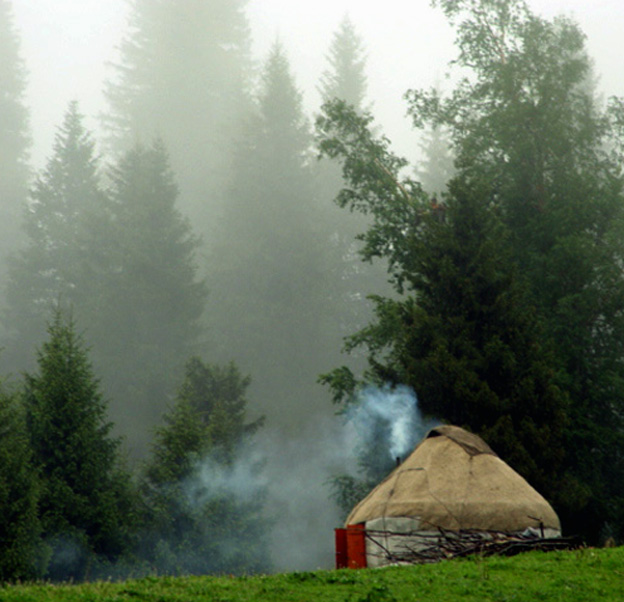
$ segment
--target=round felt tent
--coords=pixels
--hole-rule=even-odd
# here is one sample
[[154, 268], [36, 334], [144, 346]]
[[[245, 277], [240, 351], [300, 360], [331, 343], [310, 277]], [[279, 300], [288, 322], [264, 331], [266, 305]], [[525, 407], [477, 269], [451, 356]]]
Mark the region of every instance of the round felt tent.
[[549, 503], [517, 473], [496, 455], [482, 439], [458, 427], [441, 426], [431, 430], [410, 456], [353, 509], [346, 522], [346, 532], [352, 553], [346, 550], [346, 566], [380, 566], [413, 558], [418, 552], [439, 545], [442, 537], [448, 539], [450, 532], [455, 539], [479, 537], [490, 538], [504, 534], [533, 533], [542, 538], [560, 536], [560, 521]]

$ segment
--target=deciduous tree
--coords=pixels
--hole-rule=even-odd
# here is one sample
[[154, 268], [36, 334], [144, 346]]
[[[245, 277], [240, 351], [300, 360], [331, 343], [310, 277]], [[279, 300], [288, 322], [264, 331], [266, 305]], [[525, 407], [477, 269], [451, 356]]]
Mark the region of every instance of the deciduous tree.
[[513, 258], [525, 277], [545, 333], [554, 343], [559, 382], [571, 398], [567, 466], [591, 494], [583, 510], [563, 513], [567, 527], [595, 538], [605, 524], [621, 521], [622, 477], [623, 466], [619, 452], [624, 434], [621, 418], [624, 400], [621, 389], [624, 334], [621, 309], [624, 296], [622, 230], [623, 206], [621, 103], [612, 102], [605, 112], [595, 97], [591, 64], [585, 46], [585, 36], [575, 22], [561, 16], [550, 21], [534, 15], [522, 1], [437, 2], [457, 28], [458, 63], [467, 73], [447, 99], [433, 92], [411, 91], [408, 96], [416, 126], [429, 122], [449, 128], [457, 155], [457, 167], [464, 179], [490, 183], [488, 197], [493, 199], [509, 232]]

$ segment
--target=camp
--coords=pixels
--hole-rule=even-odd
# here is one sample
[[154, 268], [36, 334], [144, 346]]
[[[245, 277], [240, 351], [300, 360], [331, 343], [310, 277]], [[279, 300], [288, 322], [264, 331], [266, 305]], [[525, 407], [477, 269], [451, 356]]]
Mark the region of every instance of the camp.
[[393, 471], [359, 503], [354, 507], [347, 519], [345, 528], [336, 530], [336, 562], [338, 567], [373, 567], [443, 558], [476, 542], [493, 542], [512, 539], [526, 539], [541, 540], [557, 538], [561, 535], [560, 521], [550, 504], [523, 478], [502, 460], [480, 437], [454, 426], [440, 426], [431, 430], [406, 460]]

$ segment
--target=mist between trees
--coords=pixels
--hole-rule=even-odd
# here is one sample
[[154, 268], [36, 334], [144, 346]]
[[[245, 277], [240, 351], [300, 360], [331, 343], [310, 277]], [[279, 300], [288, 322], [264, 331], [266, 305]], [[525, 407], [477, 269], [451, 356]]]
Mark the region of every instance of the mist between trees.
[[353, 502], [391, 468], [396, 444], [415, 445], [431, 417], [474, 430], [554, 504], [568, 533], [579, 533], [592, 543], [623, 534], [624, 287], [622, 166], [624, 102], [613, 98], [606, 108], [597, 101], [582, 32], [568, 19], [543, 20], [518, 0], [437, 1], [456, 30], [459, 74], [452, 92], [412, 90], [405, 97], [426, 160], [416, 167], [396, 155], [374, 121], [366, 94], [365, 47], [348, 17], [342, 21], [328, 50], [315, 136], [285, 50], [278, 41], [256, 70], [242, 0], [159, 2], [134, 0], [119, 60], [104, 85], [108, 102], [98, 146], [75, 101], [69, 105], [44, 170], [29, 177], [27, 110], [23, 104], [25, 73], [8, 1], [0, 2], [2, 113], [0, 179], [3, 374], [0, 501], [3, 506], [1, 578], [81, 579], [154, 573], [238, 573], [330, 566], [333, 530]]

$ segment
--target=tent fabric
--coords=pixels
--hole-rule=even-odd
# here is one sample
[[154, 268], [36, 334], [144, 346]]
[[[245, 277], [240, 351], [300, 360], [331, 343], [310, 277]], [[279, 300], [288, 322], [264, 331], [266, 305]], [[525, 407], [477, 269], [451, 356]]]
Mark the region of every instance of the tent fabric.
[[458, 427], [443, 426], [433, 429], [404, 462], [399, 466], [353, 509], [346, 522], [348, 526], [380, 518], [403, 517], [417, 520], [421, 530], [483, 530], [505, 532], [518, 532], [531, 527], [560, 531], [560, 521], [549, 503], [517, 473], [496, 455], [481, 438]]

